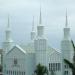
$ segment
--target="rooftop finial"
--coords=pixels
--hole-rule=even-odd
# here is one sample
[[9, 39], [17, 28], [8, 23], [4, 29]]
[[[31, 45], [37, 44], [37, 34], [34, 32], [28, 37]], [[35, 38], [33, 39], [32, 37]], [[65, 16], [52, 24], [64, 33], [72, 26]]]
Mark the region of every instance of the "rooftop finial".
[[67, 8], [66, 10], [66, 22], [65, 26], [67, 27], [68, 26], [68, 22], [67, 13]]
[[40, 8], [40, 12], [39, 23], [40, 25], [42, 22], [41, 11], [41, 5]]

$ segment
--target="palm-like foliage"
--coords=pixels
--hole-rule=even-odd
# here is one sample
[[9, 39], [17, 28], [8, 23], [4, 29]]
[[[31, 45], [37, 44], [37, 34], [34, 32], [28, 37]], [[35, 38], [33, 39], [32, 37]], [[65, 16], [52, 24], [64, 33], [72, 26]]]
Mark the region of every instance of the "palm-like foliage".
[[69, 61], [65, 59], [64, 60], [66, 64], [68, 64], [71, 69], [75, 69], [75, 68], [74, 64]]
[[40, 64], [39, 63], [36, 67], [35, 71], [33, 72], [37, 75], [43, 75], [47, 74], [48, 75], [48, 71], [47, 67]]
[[64, 58], [65, 63], [69, 65], [69, 66], [72, 70], [72, 75], [75, 75], [75, 65], [69, 61], [65, 59]]
[[69, 65], [69, 66], [72, 70], [72, 75], [75, 75], [75, 46], [72, 40], [71, 40], [74, 51], [73, 59], [73, 63], [72, 63], [66, 59], [64, 59], [64, 62]]

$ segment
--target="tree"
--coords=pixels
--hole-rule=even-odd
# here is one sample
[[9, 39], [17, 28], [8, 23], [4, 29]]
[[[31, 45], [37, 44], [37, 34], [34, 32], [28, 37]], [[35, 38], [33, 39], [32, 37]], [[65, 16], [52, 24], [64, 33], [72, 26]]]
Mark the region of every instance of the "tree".
[[2, 72], [2, 65], [0, 65], [0, 72]]
[[65, 59], [64, 60], [65, 63], [69, 65], [69, 66], [72, 70], [72, 75], [75, 75], [75, 46], [72, 40], [71, 40], [74, 51], [73, 59], [73, 63], [72, 64], [69, 60]]
[[48, 75], [48, 71], [47, 67], [40, 64], [39, 63], [36, 67], [35, 71], [33, 72], [37, 75], [43, 75], [47, 74]]

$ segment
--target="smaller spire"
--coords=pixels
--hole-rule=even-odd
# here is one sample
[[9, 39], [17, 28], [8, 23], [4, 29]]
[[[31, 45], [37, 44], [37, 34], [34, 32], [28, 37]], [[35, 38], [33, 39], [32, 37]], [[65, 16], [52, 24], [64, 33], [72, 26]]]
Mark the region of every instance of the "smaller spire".
[[33, 15], [32, 27], [32, 31], [34, 31], [34, 17]]
[[39, 24], [42, 24], [42, 20], [41, 11], [41, 5], [40, 7], [40, 13], [39, 20]]
[[66, 22], [65, 26], [67, 27], [68, 25], [68, 21], [67, 12], [67, 8], [66, 10]]
[[33, 15], [32, 27], [31, 36], [31, 40], [34, 40], [35, 36], [34, 24], [34, 17]]

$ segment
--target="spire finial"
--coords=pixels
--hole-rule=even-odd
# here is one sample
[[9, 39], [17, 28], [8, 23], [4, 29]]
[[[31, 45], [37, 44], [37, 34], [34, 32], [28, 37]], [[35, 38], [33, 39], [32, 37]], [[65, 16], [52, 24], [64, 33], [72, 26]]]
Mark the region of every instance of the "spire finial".
[[65, 26], [67, 27], [68, 26], [68, 22], [67, 13], [67, 8], [66, 10], [66, 22]]
[[42, 24], [42, 20], [41, 13], [41, 5], [40, 7], [40, 15], [39, 20], [39, 24]]
[[33, 15], [32, 27], [32, 31], [34, 31], [34, 17]]

